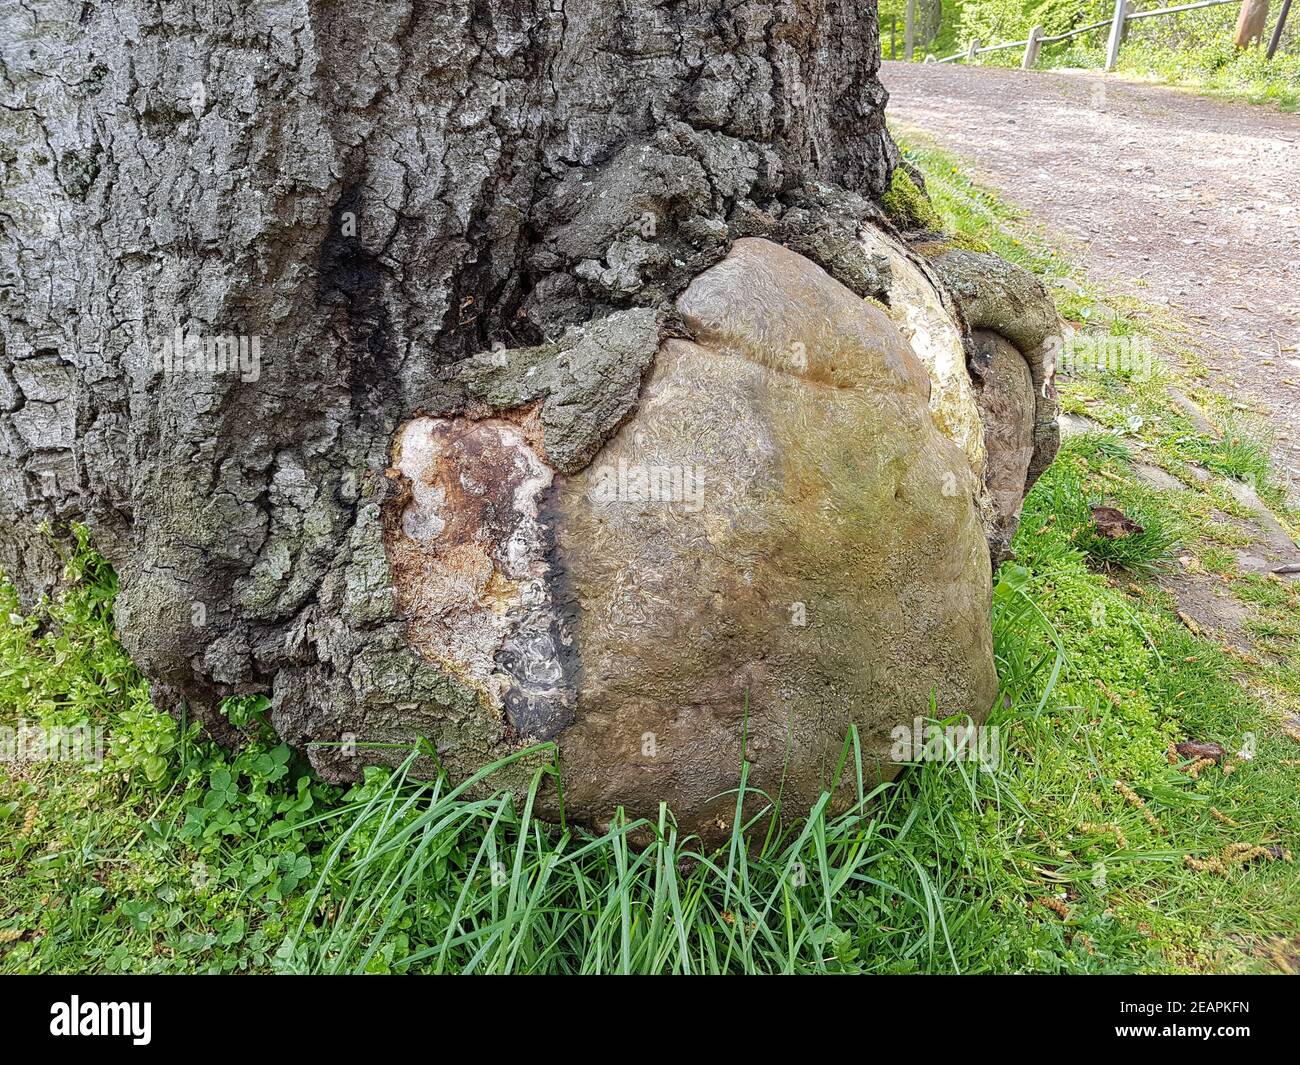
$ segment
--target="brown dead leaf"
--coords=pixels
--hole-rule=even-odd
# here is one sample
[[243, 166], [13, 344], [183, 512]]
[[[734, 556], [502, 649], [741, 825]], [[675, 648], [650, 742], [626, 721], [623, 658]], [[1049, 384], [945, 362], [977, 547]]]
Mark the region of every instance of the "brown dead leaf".
[[1129, 518], [1116, 508], [1107, 506], [1092, 507], [1091, 513], [1094, 527], [1104, 538], [1117, 539], [1131, 535], [1140, 534], [1145, 531], [1143, 527]]
[[1210, 759], [1216, 764], [1221, 764], [1226, 752], [1219, 743], [1188, 740], [1177, 744], [1175, 748], [1178, 754], [1185, 758], [1196, 760]]

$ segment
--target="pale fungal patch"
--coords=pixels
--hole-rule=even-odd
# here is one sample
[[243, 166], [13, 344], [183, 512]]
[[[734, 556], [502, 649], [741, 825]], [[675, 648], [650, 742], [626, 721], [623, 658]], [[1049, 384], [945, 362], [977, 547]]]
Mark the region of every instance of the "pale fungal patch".
[[865, 227], [860, 236], [867, 253], [886, 255], [890, 265], [889, 315], [927, 369], [932, 379], [931, 412], [939, 429], [965, 452], [976, 475], [982, 480], [987, 461], [983, 425], [973, 387], [966, 366], [966, 354], [959, 328], [943, 304], [940, 294], [927, 276], [894, 242], [874, 228]]
[[547, 735], [569, 718], [573, 698], [565, 677], [566, 638], [551, 597], [550, 534], [542, 515], [543, 500], [555, 477], [519, 425], [504, 419], [434, 418], [415, 417], [400, 430], [394, 447], [394, 466], [406, 485], [399, 522], [389, 524], [388, 550], [397, 592], [412, 645], [482, 691], [494, 709], [504, 710], [520, 734]]

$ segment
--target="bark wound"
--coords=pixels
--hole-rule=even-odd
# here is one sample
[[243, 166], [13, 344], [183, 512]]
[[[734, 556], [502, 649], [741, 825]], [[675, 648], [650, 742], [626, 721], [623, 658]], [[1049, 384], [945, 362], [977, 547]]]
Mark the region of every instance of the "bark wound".
[[551, 532], [543, 511], [555, 476], [542, 451], [535, 409], [517, 418], [418, 417], [406, 423], [397, 435], [393, 476], [403, 479], [404, 490], [391, 501], [385, 523], [385, 544], [408, 639], [416, 649], [472, 686], [493, 710], [502, 711], [520, 736], [548, 739], [570, 722], [575, 702], [570, 637], [555, 604]]

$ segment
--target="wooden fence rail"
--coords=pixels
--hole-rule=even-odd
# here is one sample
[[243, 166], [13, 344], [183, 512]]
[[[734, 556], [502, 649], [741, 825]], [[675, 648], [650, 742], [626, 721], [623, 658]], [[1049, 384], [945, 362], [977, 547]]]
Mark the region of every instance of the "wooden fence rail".
[[[1111, 18], [1055, 35], [1043, 35], [1041, 26], [1035, 26], [1026, 40], [1009, 42], [986, 46], [975, 38], [964, 51], [942, 58], [927, 57], [926, 62], [947, 63], [962, 60], [973, 61], [978, 55], [1020, 48], [1025, 48], [1022, 69], [1032, 69], [1036, 62], [1042, 45], [1062, 41], [1110, 26], [1105, 71], [1113, 71], [1117, 64], [1120, 44], [1123, 38], [1125, 23], [1141, 19], [1173, 15], [1188, 11], [1231, 3], [1240, 3], [1242, 0], [1200, 0], [1159, 9], [1140, 11], [1133, 10], [1135, 0], [1116, 0], [1115, 12]], [[1281, 18], [1285, 20], [1285, 9], [1290, 7], [1290, 0], [1286, 0]], [[1281, 20], [1273, 36], [1280, 37]], [[1269, 57], [1277, 47], [1273, 43]]]

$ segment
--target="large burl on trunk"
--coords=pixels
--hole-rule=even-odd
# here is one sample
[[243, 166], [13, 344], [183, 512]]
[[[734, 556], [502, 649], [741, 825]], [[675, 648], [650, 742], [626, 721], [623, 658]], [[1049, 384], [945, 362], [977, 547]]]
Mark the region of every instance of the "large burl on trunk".
[[931, 712], [985, 714], [996, 687], [989, 637], [990, 552], [1002, 556], [1024, 491], [1053, 450], [1050, 303], [1027, 277], [967, 253], [934, 252], [933, 234], [900, 235], [877, 206], [899, 161], [885, 130], [874, 5], [836, 0], [379, 2], [61, 3], [6, 4], [0, 146], [0, 286], [5, 316], [0, 364], [0, 565], [26, 598], [58, 584], [58, 538], [82, 521], [120, 574], [118, 631], [164, 707], [199, 718], [220, 741], [239, 739], [218, 708], [230, 694], [270, 692], [272, 724], [330, 779], [348, 779], [422, 735], [456, 778], [542, 738], [559, 744], [569, 814], [599, 825], [618, 807], [653, 816], [664, 799], [690, 831], [723, 832], [740, 766], [794, 812], [816, 800], [851, 724], [886, 776], [889, 729]]

